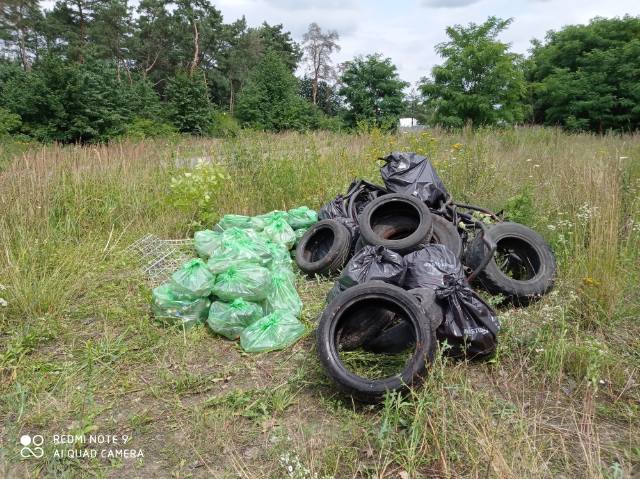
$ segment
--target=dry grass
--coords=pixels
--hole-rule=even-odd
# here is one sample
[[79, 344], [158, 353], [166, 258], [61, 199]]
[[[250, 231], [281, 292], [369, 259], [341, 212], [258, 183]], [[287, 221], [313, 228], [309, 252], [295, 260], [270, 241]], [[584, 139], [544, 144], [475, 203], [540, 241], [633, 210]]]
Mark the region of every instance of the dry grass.
[[[523, 129], [513, 131], [431, 132], [418, 136], [307, 134], [245, 134], [234, 140], [157, 141], [92, 147], [8, 147], [0, 154], [0, 295], [9, 305], [0, 308], [1, 477], [236, 477], [251, 478], [558, 477], [621, 478], [640, 473], [640, 396], [637, 374], [640, 366], [640, 304], [636, 290], [640, 280], [640, 136], [568, 135], [555, 130]], [[209, 157], [231, 176], [207, 213], [256, 213], [306, 204], [314, 208], [344, 189], [354, 176], [378, 180], [376, 157], [399, 148], [430, 154], [455, 198], [506, 211], [541, 232], [553, 245], [561, 268], [557, 289], [527, 309], [500, 311], [503, 327], [498, 355], [491, 364], [467, 364], [438, 359], [424, 387], [405, 398], [390, 396], [382, 407], [363, 407], [337, 395], [316, 362], [312, 334], [287, 351], [246, 356], [235, 345], [199, 328], [184, 335], [157, 325], [148, 313], [149, 292], [134, 264], [119, 253], [145, 232], [177, 238], [189, 235], [202, 211], [177, 209], [170, 203], [170, 181], [186, 158]], [[55, 459], [51, 435], [70, 433], [128, 434], [131, 446], [144, 452], [141, 459]], [[300, 280], [298, 285], [305, 304], [303, 318], [312, 331], [330, 283]], [[25, 433], [46, 435], [44, 458], [21, 460], [18, 438]]]

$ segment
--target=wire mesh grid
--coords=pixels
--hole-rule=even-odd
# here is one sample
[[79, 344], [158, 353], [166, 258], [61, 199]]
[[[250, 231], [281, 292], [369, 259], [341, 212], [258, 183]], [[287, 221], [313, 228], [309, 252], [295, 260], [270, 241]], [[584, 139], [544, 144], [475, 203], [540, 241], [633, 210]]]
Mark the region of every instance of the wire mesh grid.
[[174, 272], [187, 261], [194, 256], [193, 245], [193, 239], [162, 239], [152, 234], [146, 234], [127, 247], [124, 252], [137, 258], [140, 264], [141, 270], [147, 279], [149, 285], [153, 288], [167, 281]]

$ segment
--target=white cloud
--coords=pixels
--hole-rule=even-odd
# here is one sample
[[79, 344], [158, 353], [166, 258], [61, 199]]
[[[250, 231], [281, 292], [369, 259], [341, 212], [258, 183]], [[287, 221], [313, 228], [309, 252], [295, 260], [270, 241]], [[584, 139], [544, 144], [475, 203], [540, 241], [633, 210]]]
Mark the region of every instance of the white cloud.
[[423, 0], [423, 5], [428, 7], [443, 8], [458, 8], [476, 3], [482, 0]]
[[279, 8], [287, 10], [299, 10], [320, 9], [325, 10], [329, 9], [334, 10], [340, 10], [352, 6], [355, 2], [352, 0], [279, 0], [264, 0], [264, 3]]

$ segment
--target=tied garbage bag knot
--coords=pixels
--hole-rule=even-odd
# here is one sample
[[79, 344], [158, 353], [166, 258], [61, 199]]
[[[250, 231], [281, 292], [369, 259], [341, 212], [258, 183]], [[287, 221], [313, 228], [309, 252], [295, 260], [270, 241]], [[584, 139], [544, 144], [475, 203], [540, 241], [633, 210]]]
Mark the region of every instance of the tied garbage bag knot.
[[269, 329], [275, 325], [278, 321], [278, 317], [272, 315], [266, 318], [260, 325], [259, 329], [263, 331], [265, 331]]
[[443, 275], [443, 285], [436, 287], [435, 292], [438, 299], [442, 300], [454, 295], [464, 299], [470, 299], [471, 295], [471, 291], [467, 285], [465, 280], [448, 274]]
[[264, 235], [272, 241], [276, 243], [284, 245], [288, 250], [291, 249], [296, 240], [296, 236], [294, 231], [284, 218], [278, 218], [280, 219], [275, 219], [266, 224], [263, 231]]
[[338, 294], [353, 286], [371, 281], [382, 281], [391, 284], [402, 285], [406, 274], [406, 265], [403, 257], [399, 254], [383, 246], [366, 245], [351, 258], [343, 270], [340, 277], [327, 296], [327, 302], [331, 302]]
[[215, 280], [215, 276], [211, 273], [202, 259], [196, 258], [190, 260], [186, 263], [171, 276], [171, 282], [175, 291], [186, 294], [192, 295], [196, 297], [206, 297], [211, 294]]
[[238, 339], [242, 331], [248, 326], [263, 316], [263, 312], [262, 308], [259, 304], [253, 303], [238, 298], [228, 303], [216, 301], [211, 304], [208, 316], [207, 323], [212, 330], [216, 333], [224, 336], [231, 340]]

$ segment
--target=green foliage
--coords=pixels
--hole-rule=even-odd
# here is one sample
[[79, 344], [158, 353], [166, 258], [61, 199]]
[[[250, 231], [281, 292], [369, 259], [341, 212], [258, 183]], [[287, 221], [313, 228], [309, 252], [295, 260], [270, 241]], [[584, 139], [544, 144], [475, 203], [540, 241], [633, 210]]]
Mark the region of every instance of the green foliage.
[[297, 81], [277, 54], [269, 51], [251, 73], [246, 85], [239, 96], [236, 113], [242, 125], [262, 130], [280, 131], [285, 130], [305, 130], [313, 124], [315, 113], [314, 108], [301, 98], [298, 94]]
[[358, 57], [349, 62], [341, 78], [342, 86], [339, 93], [344, 96], [349, 106], [346, 115], [347, 123], [354, 127], [360, 121], [371, 122], [378, 126], [391, 124], [395, 126], [403, 110], [403, 88], [409, 84], [399, 79], [396, 67], [389, 58], [384, 58], [379, 54], [375, 54], [364, 57]]
[[434, 121], [439, 124], [451, 127], [461, 127], [470, 122], [475, 126], [512, 124], [524, 121], [526, 114], [525, 96], [526, 88], [521, 56], [510, 52], [509, 45], [497, 40], [497, 36], [508, 27], [512, 21], [491, 17], [481, 25], [471, 23], [466, 27], [459, 25], [448, 27], [446, 31], [450, 40], [437, 45], [436, 49], [440, 56], [446, 59], [444, 64], [432, 68], [432, 79], [424, 78], [421, 83], [420, 89], [425, 99], [434, 110]]
[[[326, 82], [321, 80], [318, 83], [318, 87], [316, 99], [316, 106], [325, 114], [329, 116], [335, 116], [340, 113], [341, 109], [340, 99], [336, 89]], [[313, 80], [306, 76], [299, 80], [299, 94], [309, 102], [313, 102], [312, 93], [312, 86]]]
[[204, 163], [200, 163], [192, 169], [182, 171], [171, 179], [170, 187], [171, 191], [169, 199], [171, 205], [178, 208], [193, 217], [196, 224], [201, 225], [210, 225], [220, 216], [217, 210], [218, 195], [224, 188], [225, 183], [229, 178], [225, 170], [220, 166]]
[[321, 130], [325, 130], [334, 132], [338, 132], [345, 129], [345, 125], [342, 119], [338, 116], [329, 116], [318, 112], [316, 124], [314, 124], [314, 128]]
[[165, 137], [170, 137], [176, 135], [177, 131], [171, 124], [146, 118], [134, 118], [132, 122], [127, 125], [125, 131], [125, 135], [129, 137], [139, 139]]
[[131, 115], [128, 88], [124, 83], [117, 80], [115, 68], [108, 63], [92, 61], [81, 64], [65, 62], [56, 57], [49, 57], [35, 64], [32, 73], [21, 72], [11, 68], [6, 68], [0, 78], [0, 88], [3, 107], [22, 117], [22, 132], [42, 141], [79, 142], [103, 141], [123, 133], [126, 122]]
[[230, 115], [228, 113], [215, 111], [212, 115], [211, 121], [211, 125], [209, 129], [208, 134], [215, 137], [224, 138], [229, 138], [234, 137], [240, 132], [240, 127], [236, 120]]
[[202, 135], [206, 134], [211, 125], [211, 105], [209, 100], [203, 72], [195, 72], [192, 76], [182, 72], [170, 80], [166, 90], [167, 104], [167, 116], [176, 128], [181, 132]]
[[13, 132], [17, 130], [22, 123], [20, 115], [15, 114], [3, 108], [0, 108], [0, 137], [4, 136]]
[[527, 185], [520, 193], [508, 199], [505, 204], [504, 208], [504, 215], [506, 220], [531, 226], [535, 226], [536, 214], [536, 210], [534, 206], [532, 189]]
[[292, 73], [295, 71], [298, 63], [302, 57], [302, 52], [300, 47], [291, 37], [290, 32], [284, 30], [283, 24], [271, 25], [264, 21], [258, 29], [258, 31], [261, 42], [265, 51], [272, 51], [279, 55], [282, 60]]
[[529, 63], [528, 76], [533, 85], [534, 116], [536, 121], [550, 125], [561, 125], [573, 130], [588, 130], [602, 132], [608, 130], [636, 130], [640, 125], [640, 84], [637, 79], [640, 72], [640, 17], [626, 17], [610, 19], [596, 18], [587, 25], [574, 25], [565, 27], [559, 31], [550, 31], [547, 35], [545, 42], [534, 42], [534, 49]]

